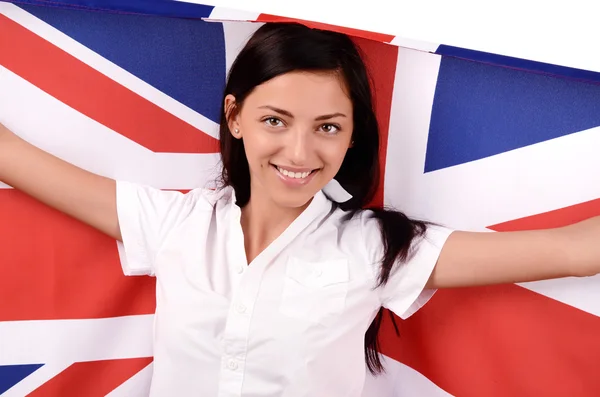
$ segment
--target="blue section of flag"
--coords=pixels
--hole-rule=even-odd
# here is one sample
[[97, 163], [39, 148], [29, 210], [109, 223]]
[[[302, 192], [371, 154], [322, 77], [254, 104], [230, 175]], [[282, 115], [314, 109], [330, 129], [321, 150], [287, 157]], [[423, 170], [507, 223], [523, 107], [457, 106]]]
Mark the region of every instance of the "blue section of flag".
[[442, 57], [433, 105], [426, 156], [425, 171], [431, 171], [479, 159], [580, 131], [600, 125], [600, 86], [576, 81], [448, 57]]
[[222, 24], [206, 22], [198, 20], [134, 15], [120, 15], [100, 12], [80, 11], [25, 5], [24, 9], [58, 29], [84, 45], [168, 95], [216, 122], [219, 120], [220, 101], [224, 88], [226, 76], [225, 44]]
[[42, 5], [52, 7], [71, 8], [81, 10], [95, 10], [110, 11], [124, 13], [136, 13], [176, 17], [195, 18], [204, 18], [209, 16], [214, 7], [205, 5], [169, 0], [11, 0], [8, 1], [19, 4]]
[[27, 365], [0, 365], [0, 395], [18, 383], [25, 378], [38, 369], [44, 365], [42, 364], [31, 364]]
[[591, 71], [567, 67], [551, 64], [523, 59], [467, 49], [445, 45], [440, 45], [435, 53], [444, 56], [449, 56], [507, 67], [534, 72], [570, 78], [585, 81], [596, 82], [600, 82], [600, 73]]

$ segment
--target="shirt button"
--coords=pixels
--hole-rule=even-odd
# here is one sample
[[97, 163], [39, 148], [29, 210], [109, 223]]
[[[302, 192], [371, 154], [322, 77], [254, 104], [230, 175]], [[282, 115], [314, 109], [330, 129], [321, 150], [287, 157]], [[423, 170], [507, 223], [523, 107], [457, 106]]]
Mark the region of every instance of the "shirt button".
[[236, 268], [237, 273], [239, 274], [243, 273], [244, 269], [244, 266], [240, 265]]
[[242, 312], [243, 314], [246, 310], [246, 309], [245, 305], [241, 304], [238, 304], [236, 307], [236, 311], [241, 314]]
[[322, 269], [316, 269], [315, 272], [316, 277], [320, 277], [321, 276], [323, 272]]
[[238, 365], [236, 361], [232, 359], [230, 359], [227, 364], [227, 367], [231, 370], [236, 370], [238, 367]]

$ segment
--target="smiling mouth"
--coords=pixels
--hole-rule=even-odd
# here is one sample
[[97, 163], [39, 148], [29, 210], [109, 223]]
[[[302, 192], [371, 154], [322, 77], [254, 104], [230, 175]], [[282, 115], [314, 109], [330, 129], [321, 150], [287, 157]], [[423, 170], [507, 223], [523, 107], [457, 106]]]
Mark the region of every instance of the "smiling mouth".
[[304, 180], [319, 170], [320, 169], [315, 169], [308, 171], [299, 172], [295, 172], [273, 164], [271, 164], [280, 174], [287, 178], [291, 179]]

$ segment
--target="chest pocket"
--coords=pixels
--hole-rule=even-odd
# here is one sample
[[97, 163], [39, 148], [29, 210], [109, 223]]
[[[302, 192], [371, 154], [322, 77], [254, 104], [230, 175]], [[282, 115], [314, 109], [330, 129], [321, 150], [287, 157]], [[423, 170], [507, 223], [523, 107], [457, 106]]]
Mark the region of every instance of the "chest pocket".
[[287, 316], [308, 321], [308, 322], [328, 325], [344, 310], [345, 306], [349, 278], [348, 261], [344, 259], [331, 260], [318, 262], [310, 262], [291, 257], [287, 264], [280, 307], [280, 312]]

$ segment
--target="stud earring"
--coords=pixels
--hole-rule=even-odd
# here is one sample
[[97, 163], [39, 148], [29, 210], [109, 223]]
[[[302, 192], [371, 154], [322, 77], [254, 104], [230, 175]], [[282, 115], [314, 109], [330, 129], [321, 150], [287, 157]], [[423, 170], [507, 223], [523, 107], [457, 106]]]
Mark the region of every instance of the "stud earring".
[[234, 131], [234, 133], [235, 135], [239, 135], [239, 129], [236, 128]]

